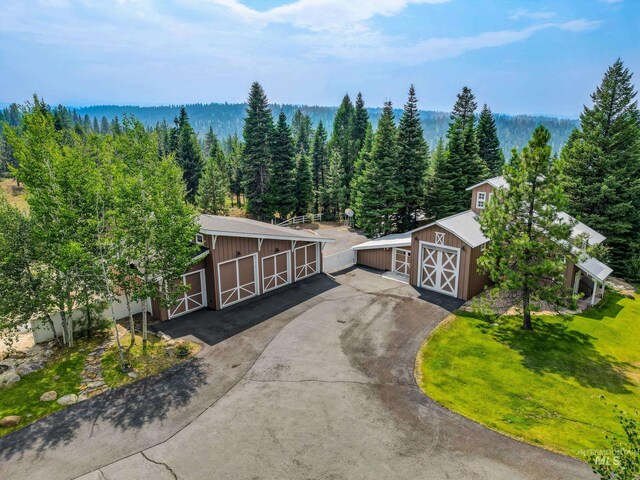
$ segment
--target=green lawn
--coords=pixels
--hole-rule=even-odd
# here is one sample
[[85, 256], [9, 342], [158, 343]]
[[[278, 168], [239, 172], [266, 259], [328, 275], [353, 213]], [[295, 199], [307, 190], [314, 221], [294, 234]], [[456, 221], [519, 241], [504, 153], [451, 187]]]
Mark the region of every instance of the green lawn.
[[609, 292], [602, 305], [573, 317], [548, 316], [535, 318], [533, 332], [521, 331], [519, 318], [503, 317], [495, 324], [471, 313], [459, 312], [452, 320], [442, 324], [422, 346], [419, 359], [418, 380], [423, 390], [437, 402], [488, 427], [522, 440], [585, 460], [582, 450], [608, 447], [607, 434], [623, 438], [615, 413], [615, 405], [629, 412], [640, 409], [640, 294], [633, 300]]
[[[74, 348], [56, 353], [47, 366], [43, 369], [25, 376], [17, 383], [9, 387], [0, 389], [0, 418], [11, 415], [18, 415], [22, 417], [22, 421], [18, 426], [10, 428], [0, 428], [0, 437], [23, 427], [51, 413], [67, 407], [59, 405], [56, 401], [50, 402], [40, 402], [40, 395], [46, 391], [55, 390], [59, 398], [67, 394], [78, 393], [81, 381], [81, 375], [87, 354], [102, 341], [96, 338], [90, 341], [79, 339]], [[61, 377], [57, 381], [53, 378], [57, 376]]]

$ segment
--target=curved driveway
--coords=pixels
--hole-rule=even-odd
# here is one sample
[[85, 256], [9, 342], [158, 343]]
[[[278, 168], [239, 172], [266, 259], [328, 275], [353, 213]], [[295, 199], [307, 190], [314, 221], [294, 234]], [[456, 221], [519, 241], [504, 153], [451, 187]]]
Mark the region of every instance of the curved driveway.
[[323, 275], [244, 306], [217, 313], [204, 311], [160, 326], [175, 335], [191, 333], [206, 344], [199, 360], [167, 374], [162, 382], [154, 378], [73, 407], [0, 440], [0, 477], [4, 479], [50, 478], [115, 479], [198, 479], [293, 478], [368, 479], [372, 478], [487, 479], [560, 479], [593, 478], [587, 465], [504, 437], [435, 404], [418, 389], [412, 376], [416, 352], [429, 331], [457, 305], [451, 300], [422, 293], [410, 287], [359, 268], [337, 274], [335, 282]]

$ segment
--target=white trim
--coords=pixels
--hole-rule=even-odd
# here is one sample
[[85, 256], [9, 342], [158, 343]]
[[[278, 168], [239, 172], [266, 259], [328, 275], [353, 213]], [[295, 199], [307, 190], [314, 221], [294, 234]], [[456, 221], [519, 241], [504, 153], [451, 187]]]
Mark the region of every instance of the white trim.
[[[319, 265], [320, 259], [318, 253], [318, 243], [314, 244], [310, 244], [295, 248], [293, 251], [294, 262], [294, 277], [295, 281], [301, 280], [308, 277], [320, 272]], [[306, 249], [310, 247], [315, 247], [316, 251], [316, 257], [315, 262], [308, 263]], [[304, 248], [304, 263], [300, 267], [297, 263], [296, 251]], [[310, 267], [311, 263], [315, 263], [315, 267]], [[298, 271], [299, 267], [301, 269], [299, 275]], [[306, 273], [303, 276], [302, 273]]]
[[212, 238], [212, 250], [215, 250], [217, 240], [218, 236], [217, 235], [213, 235]]
[[196, 233], [195, 238], [195, 243], [199, 245], [203, 245], [204, 243], [204, 235], [200, 233]]
[[[280, 288], [291, 283], [291, 250], [285, 250], [287, 251], [277, 253], [269, 256], [263, 257], [261, 261], [262, 263], [262, 293], [266, 293], [266, 292]], [[280, 255], [286, 255], [287, 262], [286, 271], [286, 280], [284, 284], [277, 285], [268, 289], [265, 285], [267, 278], [276, 280], [279, 276], [281, 280], [281, 274], [278, 274], [276, 267], [276, 257]], [[264, 271], [264, 266], [265, 260], [273, 258], [274, 268], [274, 275], [265, 278]]]
[[192, 259], [194, 263], [196, 263], [201, 260], [205, 258], [210, 254], [209, 250], [207, 250], [203, 252], [196, 256]]
[[351, 248], [356, 251], [361, 250], [380, 249], [397, 248], [410, 247], [412, 242], [408, 241], [407, 242], [397, 243], [386, 243], [380, 242], [380, 244], [367, 246], [361, 246], [357, 245]]
[[[205, 269], [199, 269], [182, 275], [182, 279], [183, 285], [186, 285], [186, 277], [200, 273], [201, 292], [189, 295], [189, 291], [185, 291], [182, 298], [174, 305], [168, 308], [167, 309], [168, 319], [172, 319], [203, 308], [207, 307], [206, 280]], [[187, 301], [190, 300], [195, 303], [198, 303], [192, 298], [199, 295], [202, 295], [202, 304], [195, 308], [190, 309], [186, 308], [188, 306]], [[185, 303], [185, 311], [177, 314], [171, 314], [171, 309], [176, 310], [182, 303]]]
[[[258, 264], [257, 260], [258, 258], [258, 253], [253, 253], [222, 262], [217, 263], [217, 285], [219, 304], [219, 308], [222, 309], [240, 302], [254, 297], [260, 294]], [[240, 290], [244, 289], [246, 291], [246, 287], [249, 285], [254, 284], [255, 287], [253, 295], [239, 299], [230, 303], [222, 301], [222, 293], [220, 282], [221, 281], [220, 266], [232, 262], [236, 262], [236, 285], [234, 288], [225, 290], [224, 294], [238, 289], [238, 297], [240, 297]], [[254, 275], [254, 281], [243, 285], [239, 285], [239, 276], [238, 261], [248, 257], [253, 257]], [[233, 295], [233, 292], [229, 297], [230, 299]]]
[[443, 232], [435, 232], [435, 244], [438, 245], [445, 245], [445, 233]]
[[[417, 282], [419, 287], [457, 298], [459, 286], [460, 267], [461, 249], [459, 248], [442, 245], [437, 245], [433, 243], [424, 241], [419, 241]], [[454, 292], [444, 291], [440, 289], [424, 285], [422, 277], [423, 267], [423, 260], [422, 255], [424, 247], [427, 247], [439, 251], [448, 251], [452, 253], [456, 253], [455, 282]]]
[[269, 239], [293, 241], [325, 242], [335, 242], [335, 239], [323, 237], [312, 237], [281, 235], [259, 234], [227, 232], [212, 230], [201, 228], [200, 233], [217, 236], [231, 237], [265, 239]]
[[487, 199], [487, 192], [477, 192], [476, 199], [476, 209], [484, 209], [486, 205]]

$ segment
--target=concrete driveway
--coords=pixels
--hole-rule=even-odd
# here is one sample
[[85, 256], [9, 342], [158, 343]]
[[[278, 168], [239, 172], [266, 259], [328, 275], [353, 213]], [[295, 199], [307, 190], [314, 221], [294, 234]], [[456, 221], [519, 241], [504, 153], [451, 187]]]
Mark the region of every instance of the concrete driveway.
[[219, 312], [205, 311], [161, 324], [162, 330], [175, 335], [185, 334], [205, 343], [200, 358], [159, 378], [150, 379], [60, 412], [30, 427], [0, 439], [0, 479], [53, 478], [116, 479], [373, 478], [573, 479], [592, 478], [587, 465], [513, 440], [486, 429], [435, 404], [417, 388], [412, 375], [417, 349], [430, 330], [458, 305], [455, 300], [418, 291], [408, 285], [381, 278], [378, 273], [355, 268], [335, 277], [319, 276], [263, 298]]

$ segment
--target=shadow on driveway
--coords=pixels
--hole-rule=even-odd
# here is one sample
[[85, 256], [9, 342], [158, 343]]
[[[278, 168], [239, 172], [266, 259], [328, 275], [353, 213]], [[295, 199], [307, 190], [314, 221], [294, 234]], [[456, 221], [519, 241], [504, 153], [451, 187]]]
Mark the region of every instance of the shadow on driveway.
[[321, 274], [286, 286], [268, 293], [220, 310], [203, 309], [171, 320], [158, 323], [148, 327], [154, 331], [161, 331], [174, 338], [191, 335], [210, 346], [214, 345], [265, 321], [289, 309], [340, 285], [327, 275]]

